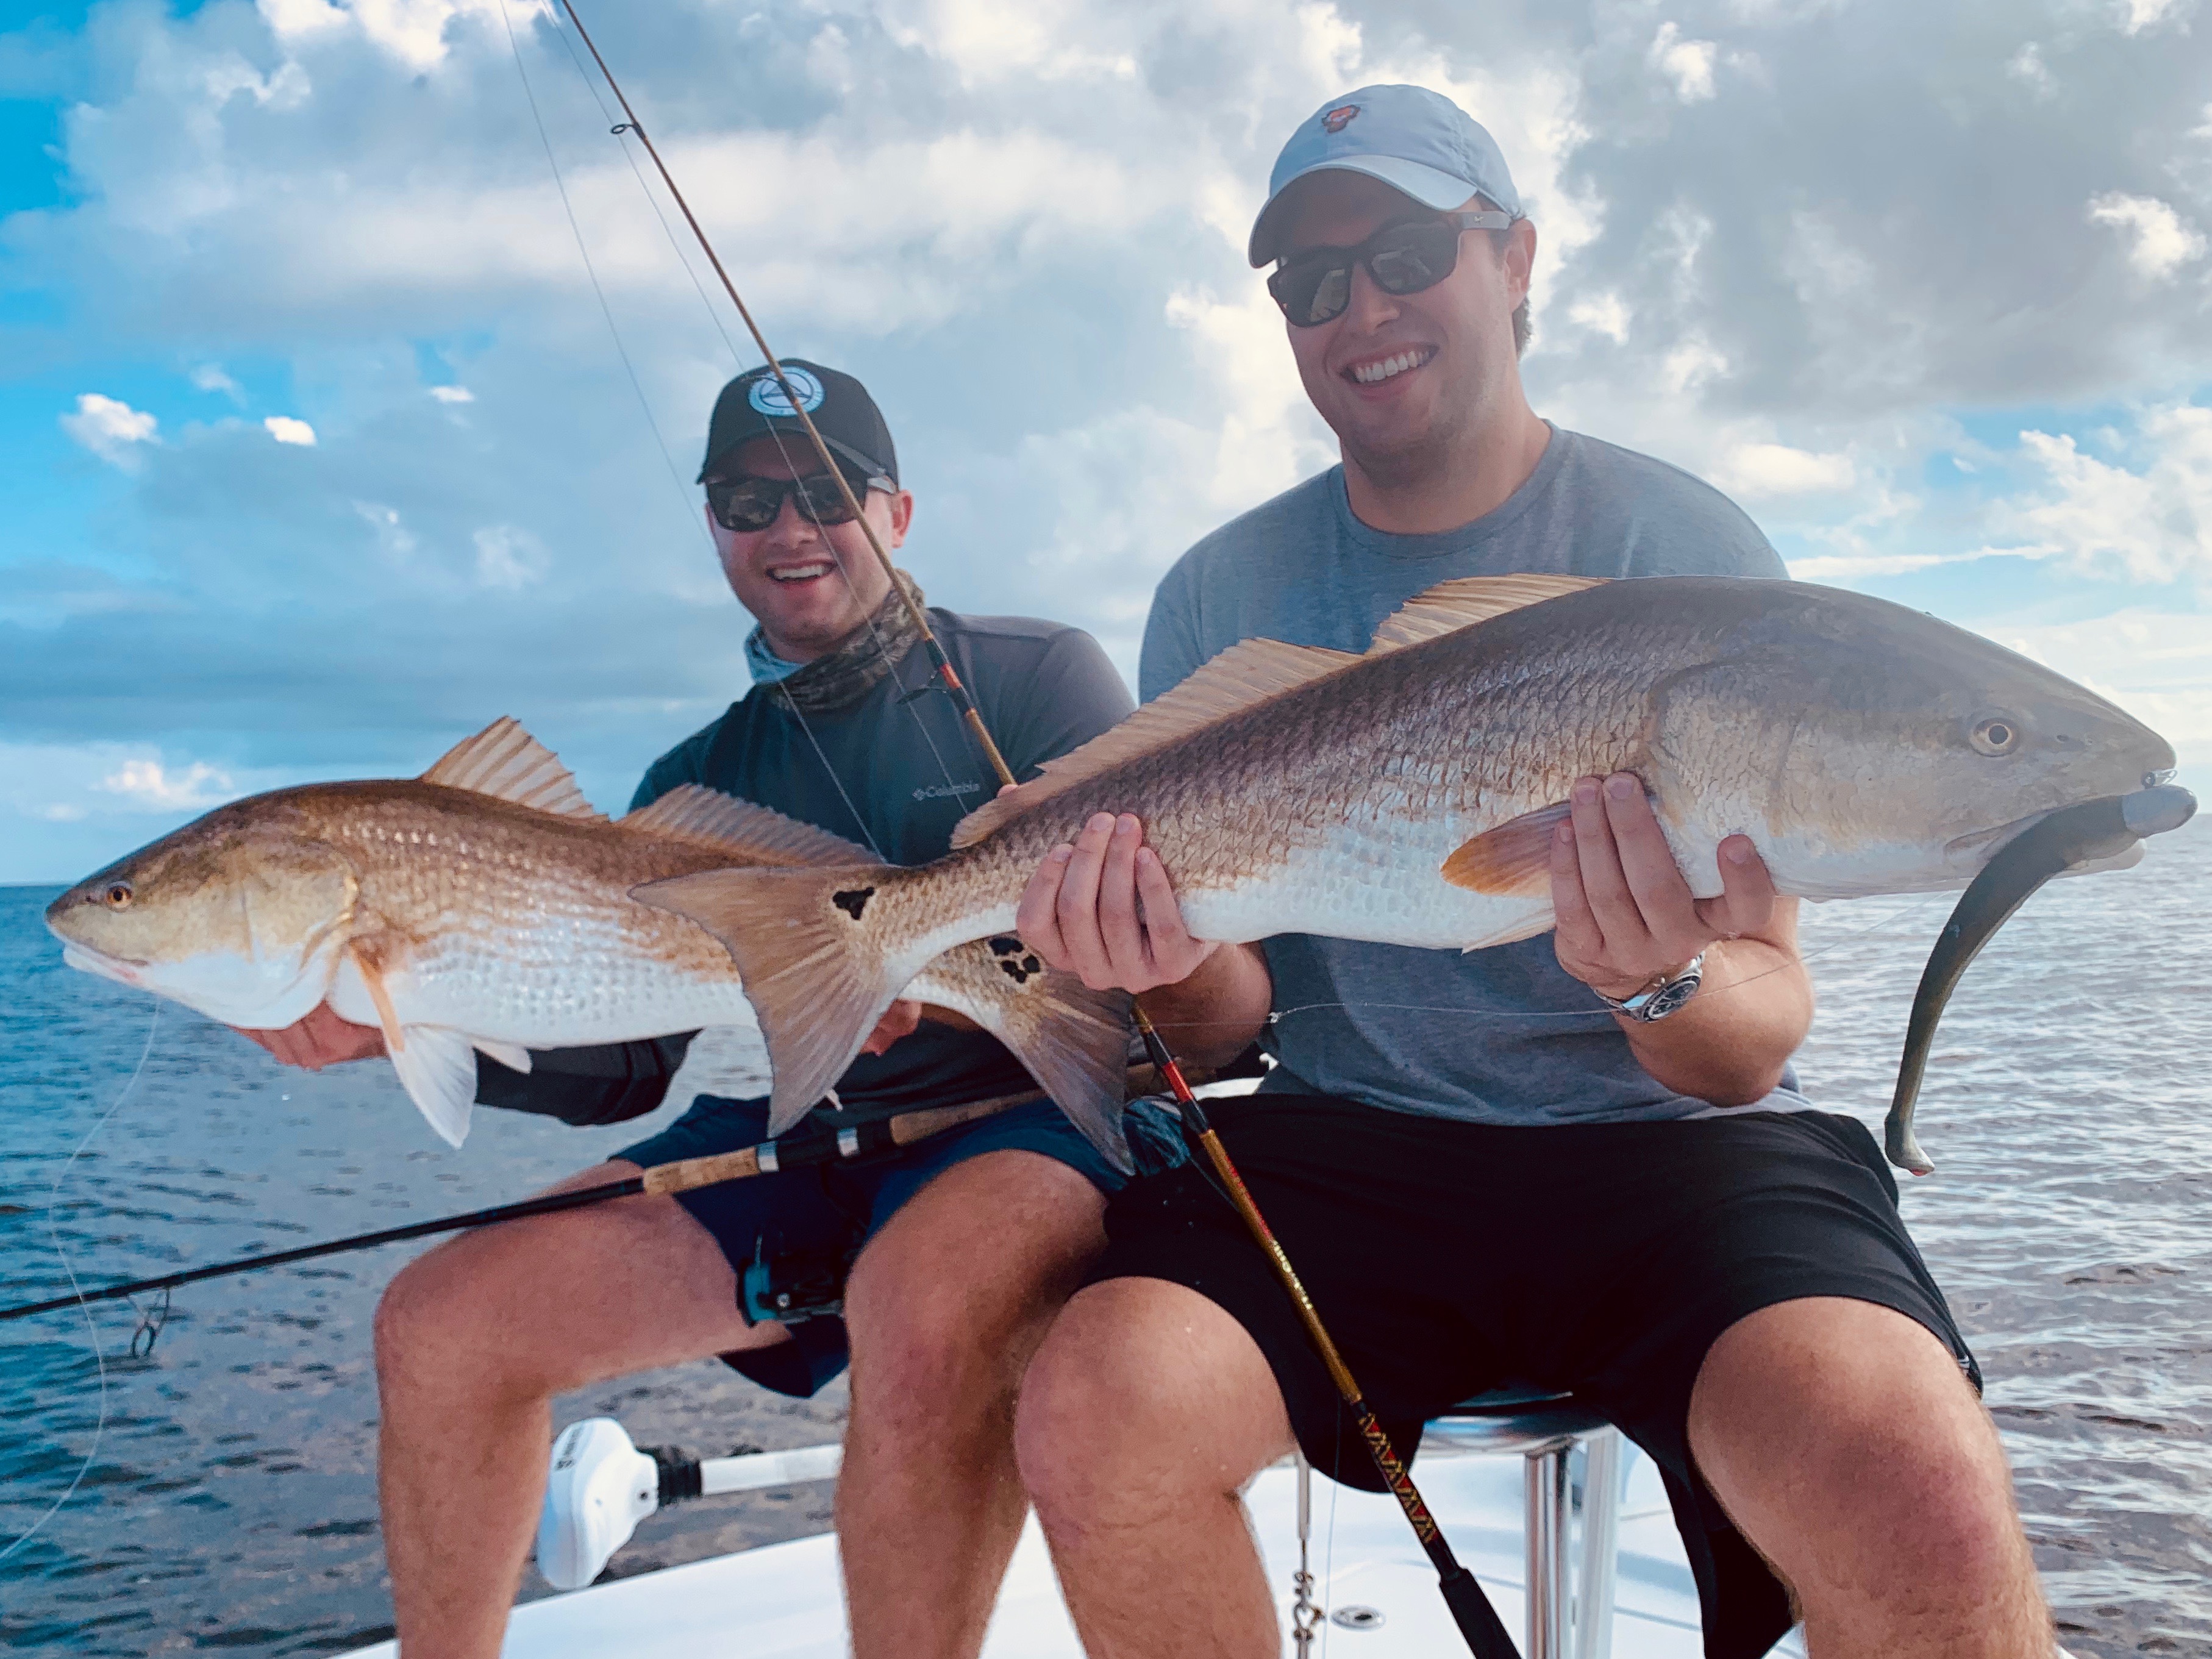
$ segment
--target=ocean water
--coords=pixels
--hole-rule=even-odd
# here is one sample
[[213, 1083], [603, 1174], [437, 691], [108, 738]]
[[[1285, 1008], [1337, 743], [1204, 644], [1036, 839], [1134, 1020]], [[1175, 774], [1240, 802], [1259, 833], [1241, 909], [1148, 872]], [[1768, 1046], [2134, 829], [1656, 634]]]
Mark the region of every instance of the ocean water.
[[[1921, 1105], [1921, 1135], [1939, 1171], [1906, 1188], [1906, 1214], [1982, 1360], [2044, 1578], [2075, 1653], [2212, 1655], [2212, 822], [2160, 840], [2138, 870], [2054, 884], [2029, 904], [1972, 969], [1944, 1025]], [[369, 1323], [380, 1287], [421, 1243], [185, 1288], [149, 1355], [138, 1311], [114, 1303], [0, 1327], [0, 1550], [54, 1511], [0, 1566], [0, 1651], [129, 1656], [220, 1649], [247, 1656], [331, 1652], [386, 1634], [390, 1613], [376, 1522]], [[38, 921], [49, 891], [0, 890], [0, 1297], [23, 1301], [94, 1285], [504, 1200], [601, 1158], [671, 1114], [596, 1131], [483, 1111], [464, 1152], [436, 1141], [380, 1063], [299, 1075], [198, 1018], [64, 968]], [[1824, 1103], [1879, 1119], [1911, 992], [1948, 897], [1808, 907], [1806, 940], [1822, 1006], [1800, 1071]], [[844, 1394], [792, 1403], [704, 1364], [649, 1374], [560, 1402], [558, 1420], [612, 1413], [641, 1443], [787, 1447], [835, 1437]], [[648, 1520], [617, 1565], [629, 1572], [827, 1527], [827, 1488], [816, 1486], [690, 1505]], [[742, 1077], [758, 1058], [741, 1052], [724, 1059]]]

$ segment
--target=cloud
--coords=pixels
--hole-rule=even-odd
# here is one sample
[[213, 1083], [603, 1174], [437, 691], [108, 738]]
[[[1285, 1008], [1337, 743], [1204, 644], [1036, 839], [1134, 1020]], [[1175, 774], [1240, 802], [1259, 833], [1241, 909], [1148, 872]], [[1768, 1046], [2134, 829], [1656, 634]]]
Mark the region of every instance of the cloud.
[[1726, 491], [1753, 500], [1847, 489], [1856, 481], [1856, 469], [1848, 453], [1816, 453], [1770, 441], [1739, 444], [1714, 471], [1711, 481]]
[[[1500, 139], [1539, 230], [1534, 343], [1523, 370], [1543, 415], [1679, 463], [1741, 495], [1798, 571], [1986, 621], [1993, 560], [2081, 612], [2189, 604], [2204, 570], [2194, 416], [2212, 376], [2200, 228], [2212, 226], [2211, 126], [2188, 6], [2065, 0], [1670, 0], [1666, 8], [1302, 0], [842, 0], [836, 6], [735, 7], [672, 0], [612, 12], [603, 44], [776, 348], [853, 367], [884, 404], [921, 507], [905, 560], [939, 603], [1084, 623], [1130, 668], [1152, 583], [1198, 534], [1334, 459], [1241, 246], [1281, 137], [1323, 101], [1366, 81], [1416, 80], [1459, 97]], [[258, 416], [202, 422], [131, 410], [31, 417], [58, 457], [76, 443], [129, 471], [74, 465], [88, 493], [38, 560], [0, 549], [0, 735], [23, 753], [18, 825], [50, 804], [82, 807], [85, 842], [146, 828], [96, 781], [152, 753], [237, 780], [418, 770], [458, 736], [512, 710], [574, 760], [595, 798], [619, 805], [644, 763], [743, 692], [742, 623], [702, 537], [693, 474], [714, 392], [752, 353], [671, 203], [647, 194], [544, 6], [512, 0], [523, 62], [622, 344], [610, 335], [549, 173], [495, 0], [213, 0], [198, 8], [110, 7], [72, 46], [57, 202], [0, 220], [0, 284], [53, 324], [0, 320], [0, 358], [133, 391], [188, 371], [199, 390], [304, 411], [334, 440], [302, 455]], [[99, 752], [103, 769], [67, 790], [48, 786], [57, 755]]]
[[1683, 39], [1679, 25], [1670, 20], [1662, 23], [1649, 52], [1651, 64], [1673, 82], [1677, 98], [1686, 105], [1711, 100], [1715, 96], [1714, 66], [1718, 49], [1715, 41]]
[[508, 524], [478, 529], [472, 538], [477, 554], [475, 567], [477, 582], [484, 587], [517, 591], [543, 580], [551, 562], [542, 543], [530, 532]]
[[2030, 430], [2021, 433], [2021, 450], [2042, 477], [2039, 493], [2001, 510], [2000, 518], [2028, 540], [2046, 545], [2086, 569], [2117, 568], [2134, 580], [2164, 583], [2188, 575], [2212, 578], [2212, 408], [2180, 404], [2151, 410], [2138, 422], [2136, 446], [2143, 454], [2139, 471], [2085, 454], [2073, 436]]
[[156, 441], [157, 421], [153, 415], [135, 410], [126, 404], [95, 392], [79, 395], [76, 413], [59, 416], [59, 425], [78, 443], [104, 460], [127, 469], [138, 464], [133, 447]]
[[126, 761], [118, 769], [98, 781], [94, 787], [123, 798], [143, 810], [166, 811], [210, 807], [232, 797], [234, 789], [229, 775], [200, 761], [172, 774], [159, 759], [137, 758]]
[[317, 444], [317, 437], [314, 429], [307, 422], [294, 417], [277, 416], [265, 416], [262, 424], [279, 444], [312, 447]]
[[2088, 210], [2092, 221], [2119, 228], [2129, 240], [2127, 258], [2132, 268], [2151, 281], [2167, 281], [2184, 265], [2203, 256], [2207, 245], [2203, 235], [2187, 225], [2170, 205], [2158, 199], [2113, 191], [2092, 198]]
[[204, 392], [226, 393], [236, 400], [244, 395], [240, 385], [217, 363], [207, 363], [193, 368], [189, 377], [191, 384], [198, 389]]

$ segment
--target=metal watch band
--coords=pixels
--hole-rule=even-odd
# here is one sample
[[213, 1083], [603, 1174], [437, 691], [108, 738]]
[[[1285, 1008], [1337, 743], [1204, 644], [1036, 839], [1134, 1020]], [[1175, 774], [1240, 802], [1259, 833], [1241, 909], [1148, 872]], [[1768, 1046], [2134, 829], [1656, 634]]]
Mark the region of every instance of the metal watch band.
[[1616, 1012], [1639, 1023], [1654, 1023], [1680, 1010], [1695, 994], [1701, 983], [1705, 952], [1701, 951], [1674, 975], [1661, 978], [1629, 999], [1617, 1000], [1597, 993], [1601, 1001]]

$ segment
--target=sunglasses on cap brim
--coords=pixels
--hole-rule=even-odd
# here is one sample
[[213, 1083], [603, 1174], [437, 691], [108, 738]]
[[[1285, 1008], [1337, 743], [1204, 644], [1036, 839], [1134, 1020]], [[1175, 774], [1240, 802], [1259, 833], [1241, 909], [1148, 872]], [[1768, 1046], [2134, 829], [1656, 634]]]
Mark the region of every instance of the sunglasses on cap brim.
[[1425, 290], [1449, 277], [1455, 269], [1462, 234], [1470, 229], [1502, 230], [1515, 223], [1513, 216], [1500, 210], [1448, 212], [1433, 217], [1383, 227], [1356, 246], [1318, 248], [1288, 258], [1267, 277], [1267, 287], [1292, 325], [1310, 328], [1340, 316], [1350, 303], [1352, 270], [1363, 267], [1380, 290], [1395, 296]]
[[[709, 479], [705, 485], [708, 508], [718, 523], [732, 532], [757, 532], [769, 527], [776, 520], [787, 498], [793, 500], [801, 518], [823, 526], [849, 522], [854, 515], [835, 479], [828, 473], [793, 479], [743, 477]], [[897, 486], [888, 477], [878, 474], [857, 478], [848, 477], [856, 500], [872, 489], [895, 494]]]

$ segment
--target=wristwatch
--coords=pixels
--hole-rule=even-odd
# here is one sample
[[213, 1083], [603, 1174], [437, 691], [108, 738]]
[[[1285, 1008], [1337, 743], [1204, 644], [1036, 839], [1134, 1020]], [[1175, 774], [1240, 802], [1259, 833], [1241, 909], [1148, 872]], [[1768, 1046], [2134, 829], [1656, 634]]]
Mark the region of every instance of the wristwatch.
[[1615, 1012], [1639, 1023], [1654, 1023], [1678, 1011], [1693, 997], [1701, 984], [1705, 953], [1701, 951], [1675, 974], [1658, 977], [1634, 995], [1621, 1000], [1597, 993], [1602, 1001]]

